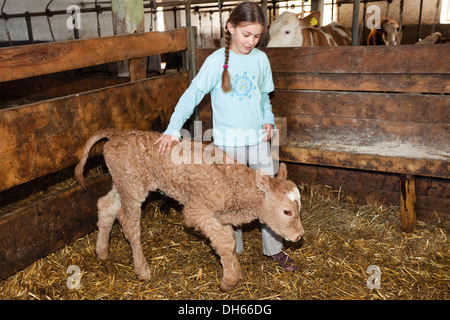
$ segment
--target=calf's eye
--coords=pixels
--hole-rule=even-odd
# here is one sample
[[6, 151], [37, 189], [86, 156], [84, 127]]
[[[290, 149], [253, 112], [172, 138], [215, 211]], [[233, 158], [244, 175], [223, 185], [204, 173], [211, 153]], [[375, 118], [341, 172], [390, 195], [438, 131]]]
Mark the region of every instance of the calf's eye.
[[284, 214], [288, 216], [292, 216], [292, 212], [288, 210], [284, 210]]

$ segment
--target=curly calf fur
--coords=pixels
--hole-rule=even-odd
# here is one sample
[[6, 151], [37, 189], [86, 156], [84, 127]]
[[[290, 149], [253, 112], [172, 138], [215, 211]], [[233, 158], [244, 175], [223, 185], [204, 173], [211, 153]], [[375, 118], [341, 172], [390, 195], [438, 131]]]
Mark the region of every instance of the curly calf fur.
[[161, 134], [154, 132], [132, 131], [121, 131], [113, 129], [106, 129], [96, 133], [87, 140], [81, 159], [75, 170], [76, 180], [86, 189], [83, 171], [90, 150], [95, 143], [104, 138], [108, 138], [103, 150], [105, 160], [113, 181], [113, 187], [107, 194], [98, 200], [99, 228], [96, 250], [100, 259], [106, 259], [108, 250], [109, 235], [116, 217], [122, 225], [122, 229], [132, 248], [136, 272], [140, 280], [147, 280], [151, 273], [141, 247], [140, 232], [141, 205], [150, 191], [161, 190], [184, 205], [183, 213], [185, 224], [201, 232], [210, 239], [211, 245], [220, 257], [223, 268], [223, 277], [220, 282], [220, 288], [225, 291], [232, 289], [241, 276], [241, 269], [235, 249], [235, 239], [232, 226], [239, 226], [257, 219], [266, 224], [276, 233], [291, 241], [298, 241], [303, 235], [303, 228], [300, 219], [300, 197], [297, 187], [292, 181], [286, 180], [286, 167], [281, 163], [278, 178], [272, 178], [259, 171], [255, 171], [223, 155], [222, 164], [188, 161], [193, 159], [195, 152], [217, 154], [222, 153], [221, 149], [202, 146], [195, 148], [191, 141], [185, 139], [172, 153], [184, 150], [179, 156], [183, 161], [174, 162], [172, 156], [160, 155], [154, 143]]

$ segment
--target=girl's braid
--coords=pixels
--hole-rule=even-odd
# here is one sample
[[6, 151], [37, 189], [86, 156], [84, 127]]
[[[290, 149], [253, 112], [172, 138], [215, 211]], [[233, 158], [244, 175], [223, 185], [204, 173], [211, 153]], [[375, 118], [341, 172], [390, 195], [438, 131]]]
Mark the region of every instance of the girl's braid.
[[233, 91], [232, 90], [228, 69], [229, 53], [231, 41], [231, 34], [227, 29], [225, 32], [225, 61], [223, 67], [224, 69], [222, 75], [222, 89], [225, 93]]

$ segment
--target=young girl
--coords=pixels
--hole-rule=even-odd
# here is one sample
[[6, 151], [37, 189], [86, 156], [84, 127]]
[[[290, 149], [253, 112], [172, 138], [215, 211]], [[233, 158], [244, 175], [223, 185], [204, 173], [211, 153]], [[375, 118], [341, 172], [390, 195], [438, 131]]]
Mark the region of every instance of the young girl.
[[[239, 4], [231, 13], [226, 25], [226, 31], [225, 35], [226, 43], [225, 48], [218, 49], [207, 58], [190, 86], [180, 99], [171, 118], [168, 128], [160, 138], [155, 142], [161, 154], [170, 154], [173, 142], [179, 143], [180, 130], [185, 122], [191, 115], [194, 109], [206, 94], [210, 92], [213, 115], [213, 131], [214, 143], [238, 161], [247, 165], [254, 169], [262, 168], [268, 174], [273, 177], [274, 173], [273, 161], [271, 157], [269, 140], [272, 136], [274, 128], [274, 117], [268, 94], [274, 90], [274, 86], [269, 61], [265, 53], [255, 48], [259, 42], [265, 30], [265, 18], [260, 8], [256, 3], [245, 1]], [[263, 255], [271, 256], [288, 271], [293, 271], [297, 269], [296, 263], [282, 251], [282, 239], [266, 226], [262, 224]], [[236, 229], [235, 233], [236, 237], [236, 252], [243, 253], [242, 229]]]

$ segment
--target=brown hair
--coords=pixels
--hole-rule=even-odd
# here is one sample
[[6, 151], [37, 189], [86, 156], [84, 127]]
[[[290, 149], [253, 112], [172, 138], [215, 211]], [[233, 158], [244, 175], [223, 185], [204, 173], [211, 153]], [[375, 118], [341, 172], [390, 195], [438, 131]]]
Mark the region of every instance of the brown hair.
[[[229, 17], [226, 24], [229, 22], [235, 27], [237, 27], [243, 24], [256, 23], [260, 23], [265, 29], [265, 18], [263, 13], [259, 5], [253, 2], [243, 1], [234, 8]], [[225, 24], [225, 60], [223, 68], [224, 68], [222, 76], [222, 90], [225, 92], [231, 92], [232, 90], [228, 68], [229, 53], [231, 41], [231, 34]]]

